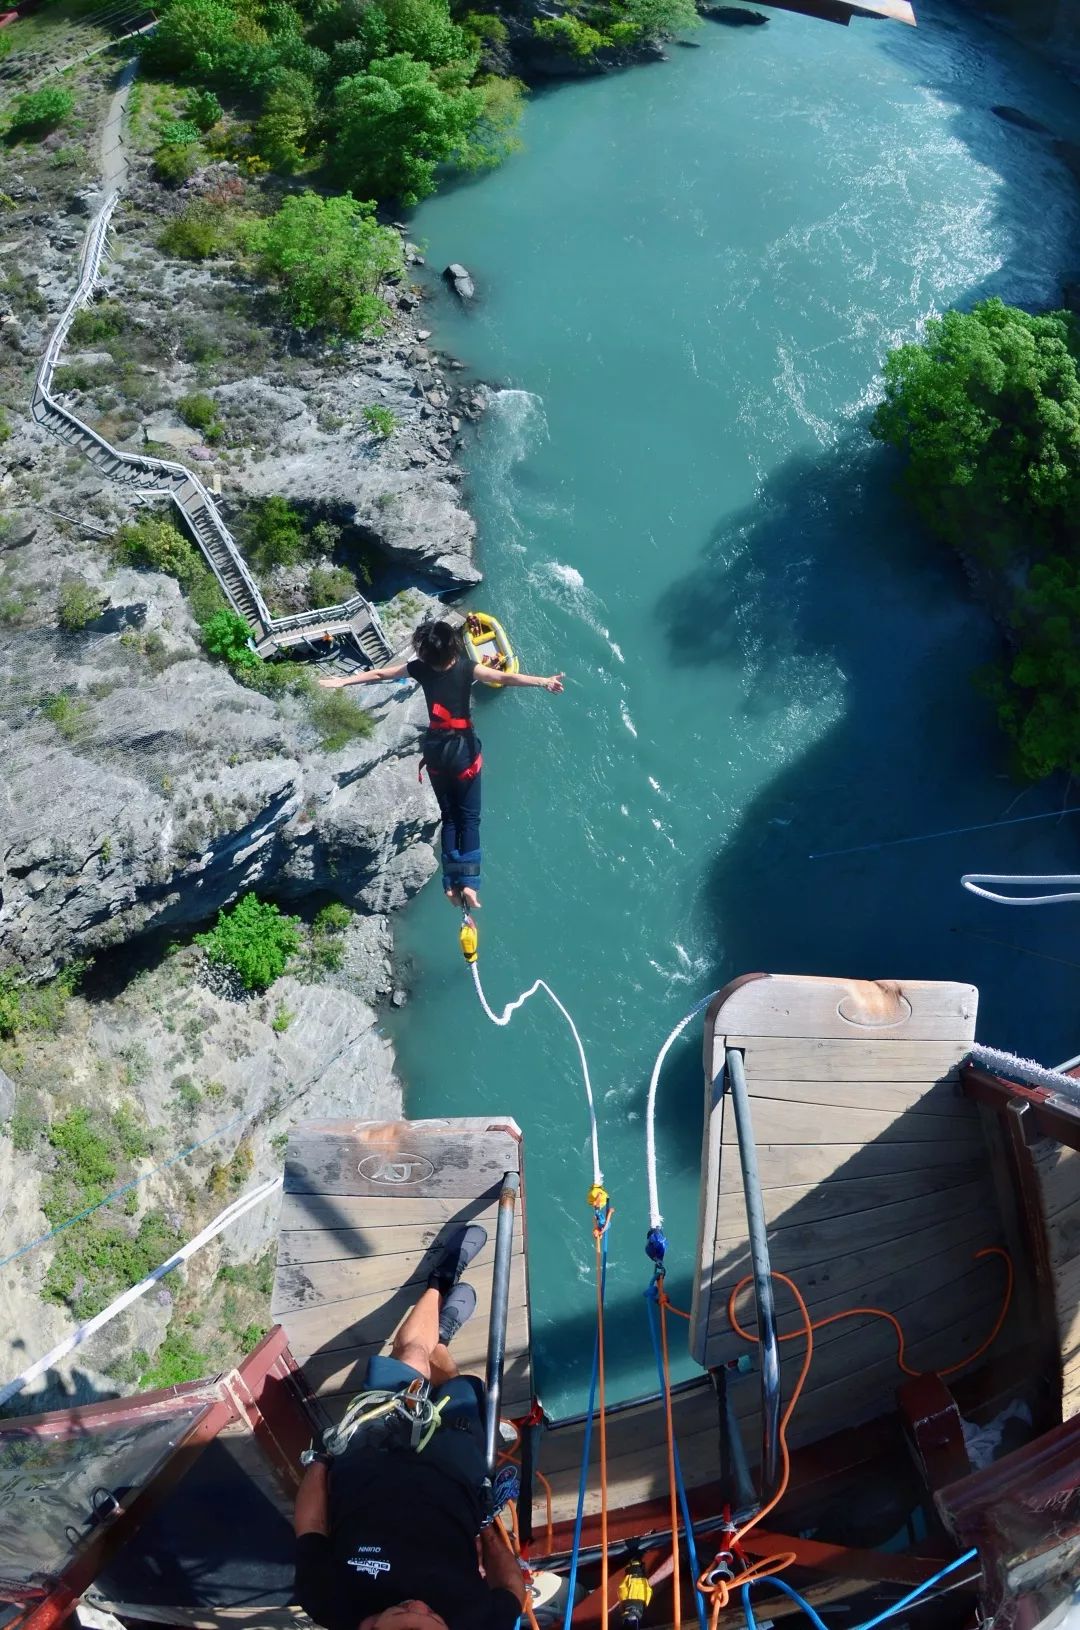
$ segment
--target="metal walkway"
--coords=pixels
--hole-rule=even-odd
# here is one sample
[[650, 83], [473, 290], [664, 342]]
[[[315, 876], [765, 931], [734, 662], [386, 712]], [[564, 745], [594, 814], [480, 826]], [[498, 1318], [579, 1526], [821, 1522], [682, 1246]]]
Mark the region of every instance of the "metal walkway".
[[250, 625], [256, 649], [264, 656], [311, 642], [341, 641], [373, 666], [390, 660], [393, 652], [374, 606], [359, 593], [339, 605], [274, 619], [210, 493], [196, 474], [179, 462], [119, 451], [52, 395], [53, 375], [75, 314], [90, 303], [107, 249], [108, 232], [120, 193], [112, 191], [90, 224], [81, 254], [79, 282], [50, 339], [37, 372], [31, 410], [35, 420], [64, 443], [87, 456], [101, 474], [133, 490], [141, 500], [164, 496], [173, 502], [231, 606]]

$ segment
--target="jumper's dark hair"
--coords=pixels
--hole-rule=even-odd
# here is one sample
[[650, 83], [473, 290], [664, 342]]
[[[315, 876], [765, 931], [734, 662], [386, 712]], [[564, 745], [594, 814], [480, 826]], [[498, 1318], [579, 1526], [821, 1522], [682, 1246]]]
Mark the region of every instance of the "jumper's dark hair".
[[444, 667], [454, 658], [463, 652], [464, 648], [459, 630], [449, 622], [438, 620], [425, 622], [418, 627], [413, 636], [414, 648], [419, 659], [430, 666]]

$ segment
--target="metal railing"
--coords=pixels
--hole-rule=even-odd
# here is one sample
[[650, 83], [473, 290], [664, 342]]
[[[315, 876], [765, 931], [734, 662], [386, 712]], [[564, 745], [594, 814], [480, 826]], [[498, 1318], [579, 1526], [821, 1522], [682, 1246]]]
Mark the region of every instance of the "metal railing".
[[486, 1372], [485, 1455], [486, 1476], [489, 1482], [494, 1481], [499, 1445], [499, 1431], [509, 1298], [509, 1289], [516, 1204], [520, 1187], [519, 1172], [509, 1172], [505, 1174], [498, 1204]]
[[52, 393], [54, 373], [75, 315], [90, 303], [105, 254], [108, 234], [120, 193], [110, 192], [91, 224], [81, 253], [78, 283], [50, 338], [37, 371], [31, 411], [36, 421], [57, 434], [57, 419], [83, 439], [83, 450], [114, 479], [122, 479], [118, 466], [130, 472], [130, 482], [144, 497], [166, 496], [175, 504], [231, 606], [250, 623], [250, 607], [239, 603], [229, 580], [202, 535], [195, 516], [204, 514], [249, 598], [257, 620], [255, 631], [259, 639], [309, 628], [314, 633], [335, 624], [351, 624], [365, 614], [388, 658], [393, 653], [377, 611], [360, 592], [338, 605], [279, 618], [273, 617], [210, 493], [197, 475], [183, 463], [125, 452], [114, 447], [80, 417], [57, 401]]
[[781, 1398], [779, 1348], [767, 1232], [743, 1056], [737, 1049], [727, 1048], [725, 1054], [726, 1078], [735, 1118], [754, 1287], [761, 1368], [760, 1372], [762, 1431], [761, 1477], [760, 1500], [765, 1505], [776, 1488], [779, 1474]]

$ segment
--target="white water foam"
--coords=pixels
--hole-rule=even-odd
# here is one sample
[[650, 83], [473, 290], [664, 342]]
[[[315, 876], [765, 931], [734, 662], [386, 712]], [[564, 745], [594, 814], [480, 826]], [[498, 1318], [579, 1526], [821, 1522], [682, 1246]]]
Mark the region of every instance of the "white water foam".
[[539, 562], [530, 572], [530, 580], [541, 590], [546, 589], [554, 600], [581, 620], [605, 641], [611, 654], [621, 663], [626, 663], [621, 647], [611, 638], [610, 631], [601, 619], [602, 602], [587, 586], [580, 571], [572, 565], [556, 560]]
[[636, 740], [638, 732], [627, 707], [625, 701], [620, 701], [620, 714], [625, 727]]

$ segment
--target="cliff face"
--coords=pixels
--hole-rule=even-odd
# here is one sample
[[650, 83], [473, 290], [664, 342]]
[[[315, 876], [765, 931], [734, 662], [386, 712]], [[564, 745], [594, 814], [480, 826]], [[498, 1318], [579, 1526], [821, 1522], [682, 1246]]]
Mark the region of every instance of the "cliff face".
[[1000, 23], [1028, 43], [1046, 54], [1049, 59], [1071, 77], [1080, 79], [1080, 0], [960, 0], [966, 7]]

